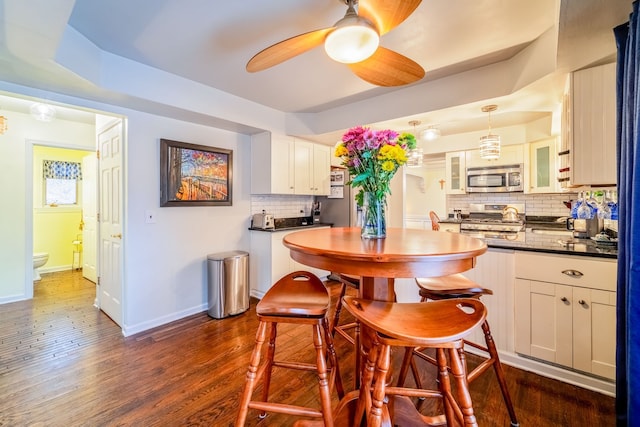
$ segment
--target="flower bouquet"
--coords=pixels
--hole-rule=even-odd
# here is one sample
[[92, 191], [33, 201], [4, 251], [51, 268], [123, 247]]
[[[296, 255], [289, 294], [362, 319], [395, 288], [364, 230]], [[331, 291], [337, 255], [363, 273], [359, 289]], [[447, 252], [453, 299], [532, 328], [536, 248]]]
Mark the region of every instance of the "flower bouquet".
[[416, 148], [416, 140], [413, 134], [405, 133], [400, 134], [391, 130], [381, 130], [377, 131], [364, 127], [359, 126], [350, 129], [343, 135], [341, 143], [336, 146], [335, 156], [341, 158], [342, 164], [349, 171], [350, 179], [346, 184], [359, 188], [356, 198], [358, 206], [362, 207], [363, 216], [362, 221], [362, 236], [366, 238], [383, 238], [386, 234], [386, 221], [385, 217], [386, 201], [386, 196], [391, 193], [389, 185], [398, 168], [407, 162], [407, 151]]

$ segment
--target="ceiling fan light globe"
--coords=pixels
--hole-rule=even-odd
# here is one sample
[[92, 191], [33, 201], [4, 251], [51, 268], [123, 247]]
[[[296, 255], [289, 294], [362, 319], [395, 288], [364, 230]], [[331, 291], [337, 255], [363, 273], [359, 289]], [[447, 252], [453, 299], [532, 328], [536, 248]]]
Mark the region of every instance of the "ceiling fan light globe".
[[372, 55], [377, 50], [379, 43], [379, 36], [377, 32], [368, 21], [358, 17], [345, 17], [336, 24], [336, 29], [326, 36], [324, 47], [327, 54], [330, 58], [338, 62], [345, 63], [355, 63], [363, 61]]

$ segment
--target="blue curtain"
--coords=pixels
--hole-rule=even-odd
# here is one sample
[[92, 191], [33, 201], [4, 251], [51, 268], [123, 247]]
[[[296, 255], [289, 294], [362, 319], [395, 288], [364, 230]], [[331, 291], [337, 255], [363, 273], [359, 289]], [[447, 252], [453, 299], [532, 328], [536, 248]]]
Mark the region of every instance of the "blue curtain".
[[614, 32], [618, 49], [617, 78], [617, 141], [619, 224], [617, 304], [616, 402], [617, 426], [640, 425], [639, 414], [632, 412], [640, 407], [640, 394], [637, 390], [640, 380], [640, 327], [632, 327], [640, 324], [640, 158], [639, 130], [640, 116], [639, 88], [640, 56], [638, 8], [638, 0], [633, 2], [633, 9], [629, 23], [616, 27]]
[[71, 162], [65, 161], [43, 160], [43, 178], [64, 179], [71, 179], [82, 180], [81, 163]]

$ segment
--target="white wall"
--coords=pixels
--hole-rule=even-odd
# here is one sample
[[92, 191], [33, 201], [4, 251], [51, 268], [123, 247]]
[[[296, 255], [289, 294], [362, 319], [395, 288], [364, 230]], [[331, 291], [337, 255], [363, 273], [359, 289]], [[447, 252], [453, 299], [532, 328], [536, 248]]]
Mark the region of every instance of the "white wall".
[[[124, 274], [125, 294], [124, 332], [128, 335], [192, 314], [204, 311], [207, 307], [206, 254], [235, 250], [249, 251], [250, 246], [247, 219], [250, 214], [250, 140], [249, 136], [137, 112], [128, 112], [128, 135], [126, 143], [126, 174], [125, 229], [124, 233], [126, 269]], [[233, 151], [233, 167], [232, 206], [172, 207], [159, 207], [159, 138], [229, 149]], [[156, 224], [146, 224], [145, 210], [155, 210]]]

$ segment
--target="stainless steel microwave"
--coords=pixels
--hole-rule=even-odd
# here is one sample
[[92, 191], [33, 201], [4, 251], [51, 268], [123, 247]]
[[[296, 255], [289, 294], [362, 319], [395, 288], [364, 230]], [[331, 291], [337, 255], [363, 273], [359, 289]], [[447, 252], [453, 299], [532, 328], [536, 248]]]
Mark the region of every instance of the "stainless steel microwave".
[[466, 169], [466, 186], [467, 192], [482, 192], [486, 193], [495, 192], [519, 192], [523, 191], [523, 164], [510, 165], [479, 167], [471, 167]]

